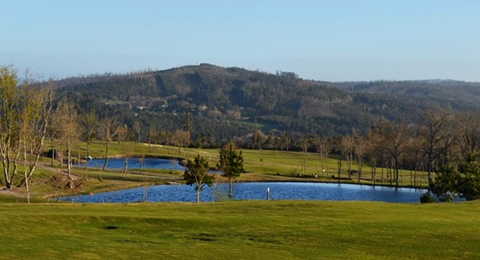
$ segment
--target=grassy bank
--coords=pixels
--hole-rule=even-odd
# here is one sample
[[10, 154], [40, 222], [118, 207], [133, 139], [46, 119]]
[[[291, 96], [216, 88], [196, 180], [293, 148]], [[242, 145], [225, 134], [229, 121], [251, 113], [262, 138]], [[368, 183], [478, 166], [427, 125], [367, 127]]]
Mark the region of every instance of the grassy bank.
[[[352, 165], [353, 175], [348, 177], [348, 166], [346, 161], [341, 161], [340, 171], [339, 168], [339, 161], [334, 155], [322, 162], [318, 153], [289, 152], [285, 151], [265, 150], [242, 150], [244, 158], [244, 167], [247, 172], [257, 177], [248, 177], [248, 180], [255, 179], [261, 180], [266, 177], [261, 175], [274, 175], [281, 176], [281, 179], [290, 178], [290, 180], [305, 181], [338, 181], [338, 176], [342, 182], [359, 182], [358, 177], [358, 167], [354, 162]], [[193, 158], [197, 153], [209, 159], [211, 168], [215, 166], [218, 162], [219, 149], [213, 149], [182, 148], [170, 146], [127, 143], [112, 143], [110, 149], [110, 156], [117, 157], [125, 156], [125, 151], [129, 151], [127, 156], [131, 157], [140, 156], [149, 156], [183, 158]], [[394, 184], [388, 169], [379, 167], [377, 168], [375, 177], [372, 177], [373, 168], [366, 164], [363, 168], [360, 183], [369, 184], [373, 184], [375, 179], [375, 184], [386, 185]], [[401, 186], [421, 186], [425, 187], [427, 184], [427, 177], [425, 172], [412, 172], [404, 170], [400, 172], [399, 181]], [[92, 145], [91, 150], [91, 155], [95, 157], [103, 157], [105, 148], [103, 144], [97, 142]], [[79, 153], [83, 156], [86, 156], [86, 144], [80, 143]], [[268, 180], [276, 177], [267, 177]]]
[[480, 210], [480, 203], [433, 204], [427, 205], [365, 202], [241, 201], [235, 202], [194, 204], [184, 203], [128, 204], [35, 204], [31, 205], [12, 203], [0, 204], [0, 233], [5, 244], [0, 249], [0, 257], [7, 259], [25, 259], [33, 257], [39, 259], [172, 259], [272, 259], [477, 259], [480, 254], [478, 217]]

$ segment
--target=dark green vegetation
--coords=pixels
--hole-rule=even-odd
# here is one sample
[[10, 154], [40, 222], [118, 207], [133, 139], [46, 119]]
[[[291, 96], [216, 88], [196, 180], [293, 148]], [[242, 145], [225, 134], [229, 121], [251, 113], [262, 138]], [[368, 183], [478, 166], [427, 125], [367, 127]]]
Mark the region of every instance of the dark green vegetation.
[[214, 175], [206, 174], [209, 169], [209, 165], [208, 160], [204, 157], [198, 155], [192, 160], [188, 160], [188, 162], [183, 176], [186, 181], [186, 184], [191, 185], [195, 185], [195, 189], [197, 193], [196, 200], [197, 203], [200, 202], [200, 193], [204, 185], [212, 186]]
[[226, 178], [229, 185], [229, 198], [233, 198], [232, 184], [235, 179], [239, 177], [243, 173], [245, 172], [244, 167], [244, 161], [242, 151], [237, 151], [234, 147], [234, 143], [227, 143], [220, 151], [219, 158], [219, 162], [217, 165], [217, 169], [223, 172], [222, 176]]
[[278, 135], [282, 132], [287, 132], [290, 136], [308, 134], [327, 136], [336, 136], [351, 133], [352, 128], [358, 129], [363, 133], [383, 118], [395, 122], [418, 123], [425, 111], [442, 108], [457, 111], [478, 111], [480, 107], [480, 92], [478, 83], [447, 81], [391, 81], [335, 83], [304, 80], [289, 72], [278, 72], [276, 75], [237, 68], [224, 68], [206, 64], [196, 66], [186, 66], [163, 71], [144, 71], [121, 75], [108, 74], [66, 79], [58, 82], [58, 97], [65, 96], [79, 108], [79, 113], [94, 112], [101, 118], [114, 115], [131, 128], [137, 120], [141, 123], [141, 138], [146, 141], [150, 128], [156, 129], [157, 133], [172, 132], [185, 127], [185, 114], [189, 113], [191, 117], [191, 134], [202, 146], [216, 144], [222, 140], [245, 135], [251, 133], [256, 124], [265, 135], [272, 131]]
[[460, 163], [457, 168], [450, 166], [445, 166], [443, 170], [438, 173], [434, 182], [432, 183], [431, 188], [432, 193], [436, 195], [441, 201], [450, 201], [456, 197], [464, 198], [468, 200], [473, 200], [480, 199], [480, 166], [476, 155], [468, 154], [465, 159], [465, 160]]
[[68, 204], [0, 204], [0, 216], [2, 240], [10, 242], [0, 248], [0, 255], [6, 259], [24, 259], [28, 258], [51, 259], [129, 259], [133, 258], [154, 259], [269, 259], [273, 256], [277, 259], [477, 259], [480, 254], [478, 216], [480, 212], [480, 203], [435, 204], [423, 205], [355, 202], [250, 201], [196, 204], [185, 203], [133, 204], [98, 204], [94, 205]]

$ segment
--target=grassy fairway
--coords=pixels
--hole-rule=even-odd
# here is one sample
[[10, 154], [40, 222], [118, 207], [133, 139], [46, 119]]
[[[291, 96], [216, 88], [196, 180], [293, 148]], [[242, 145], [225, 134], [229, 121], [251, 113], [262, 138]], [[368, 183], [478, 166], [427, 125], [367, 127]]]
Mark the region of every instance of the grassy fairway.
[[[338, 176], [338, 160], [332, 156], [322, 164], [318, 153], [310, 153], [267, 150], [253, 150], [243, 149], [244, 163], [244, 168], [250, 175], [243, 175], [237, 180], [242, 181], [309, 181], [336, 182], [339, 180], [331, 176]], [[211, 168], [218, 164], [219, 149], [182, 148], [162, 145], [149, 145], [142, 143], [137, 144], [133, 143], [126, 143], [129, 148], [129, 157], [150, 156], [163, 156], [181, 158], [193, 158], [197, 153], [209, 159]], [[399, 178], [400, 186], [427, 186], [426, 172], [417, 172], [417, 182], [414, 181], [412, 172], [405, 170], [401, 170]], [[377, 184], [386, 185], [394, 185], [393, 180], [390, 181], [387, 174], [387, 169], [377, 168], [375, 179]], [[352, 183], [358, 183], [358, 173], [348, 180], [347, 165], [346, 161], [342, 161], [341, 172], [341, 182]], [[92, 145], [90, 154], [95, 157], [103, 157], [105, 148], [103, 144], [97, 142]], [[363, 168], [363, 173], [361, 183], [366, 184], [372, 184], [372, 168], [366, 164]], [[122, 145], [115, 142], [110, 145], [110, 156], [119, 157], [123, 157], [122, 149]], [[79, 151], [82, 157], [86, 156], [86, 145], [81, 142]], [[358, 171], [358, 166], [353, 162], [351, 170]], [[310, 178], [315, 174], [318, 178]]]
[[240, 201], [236, 202], [194, 204], [184, 203], [132, 204], [16, 204], [8, 203], [0, 204], [0, 232], [3, 243], [0, 252], [1, 259], [141, 259], [296, 259], [477, 259], [480, 255], [480, 226], [478, 222], [480, 203], [458, 203], [422, 205], [363, 202]]

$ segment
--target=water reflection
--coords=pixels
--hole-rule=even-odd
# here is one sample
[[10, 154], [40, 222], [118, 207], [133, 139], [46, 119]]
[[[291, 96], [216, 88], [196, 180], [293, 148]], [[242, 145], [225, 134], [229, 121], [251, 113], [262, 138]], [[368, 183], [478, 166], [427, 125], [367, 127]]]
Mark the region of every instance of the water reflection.
[[[166, 159], [150, 158], [128, 158], [128, 169], [141, 169], [139, 168], [147, 169], [160, 169], [175, 170], [179, 170], [183, 171], [184, 167], [179, 164], [179, 161], [175, 160]], [[123, 169], [125, 166], [125, 158], [112, 158], [108, 160], [107, 169]], [[94, 167], [99, 168], [103, 167], [105, 160], [103, 159], [93, 159], [88, 162], [89, 167]]]
[[[419, 196], [425, 191], [406, 188], [376, 187], [364, 185], [319, 183], [277, 182], [272, 182], [268, 183], [233, 183], [233, 194], [235, 200], [262, 200], [266, 199], [267, 188], [270, 188], [270, 199], [275, 200], [326, 200], [349, 201], [353, 200], [364, 201], [403, 202], [415, 203], [419, 202]], [[160, 185], [158, 186], [151, 186], [146, 189], [142, 187], [125, 190], [88, 195], [75, 196], [73, 199], [76, 202], [91, 202], [95, 203], [104, 202], [112, 202], [116, 203], [125, 202], [138, 202], [144, 200], [145, 196], [147, 201], [152, 202], [195, 202], [196, 195], [193, 186], [183, 185], [174, 186], [166, 185]], [[215, 191], [211, 188], [205, 187], [201, 193], [201, 201], [212, 201], [212, 196], [217, 200], [225, 199], [227, 194], [228, 186], [224, 184], [218, 187]], [[71, 201], [73, 197], [63, 197], [62, 200]]]

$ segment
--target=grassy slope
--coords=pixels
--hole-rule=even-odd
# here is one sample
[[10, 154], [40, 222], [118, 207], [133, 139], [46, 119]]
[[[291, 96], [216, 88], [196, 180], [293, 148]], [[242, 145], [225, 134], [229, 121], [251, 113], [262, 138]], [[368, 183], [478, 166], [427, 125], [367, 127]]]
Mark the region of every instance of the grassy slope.
[[140, 258], [219, 259], [223, 258], [240, 259], [348, 259], [473, 259], [479, 256], [480, 228], [477, 217], [480, 213], [480, 203], [433, 204], [427, 205], [377, 203], [369, 202], [242, 201], [236, 202], [193, 204], [164, 203], [152, 204], [33, 204], [0, 204], [0, 233], [4, 242], [0, 250], [0, 256], [5, 259], [25, 259], [33, 257], [40, 259], [121, 259]]
[[[337, 176], [338, 172], [337, 160], [331, 158], [326, 161], [326, 172], [322, 174], [322, 166], [319, 153], [308, 153], [265, 150], [242, 150], [244, 158], [244, 169], [252, 176], [244, 175], [238, 180], [243, 181], [256, 180], [285, 181], [287, 176], [291, 180], [305, 181], [305, 177], [315, 174], [320, 178], [315, 179], [311, 178], [306, 179], [308, 181], [336, 181], [336, 179], [330, 178], [333, 175]], [[136, 152], [142, 154], [192, 158], [198, 154], [210, 159], [210, 166], [213, 167], [218, 163], [218, 149], [206, 149], [182, 148], [167, 146], [152, 146], [149, 148], [146, 144], [141, 144], [136, 146], [131, 145]], [[411, 186], [414, 184], [412, 180], [410, 171], [405, 170], [400, 172], [400, 186]], [[363, 170], [362, 183], [371, 183], [371, 167], [365, 164]], [[347, 163], [342, 160], [341, 178], [347, 178]], [[418, 172], [422, 180], [421, 185], [427, 185], [427, 180], [426, 173]], [[376, 179], [378, 185], [382, 176], [382, 169], [377, 167]], [[388, 185], [387, 173], [384, 168], [383, 182], [380, 184]], [[345, 182], [357, 182], [358, 175], [354, 175], [352, 180], [342, 180]], [[355, 162], [352, 166], [353, 171], [359, 170]], [[102, 146], [97, 146], [97, 151], [102, 151]], [[281, 175], [277, 178], [277, 172]], [[299, 173], [302, 177], [298, 178]]]

